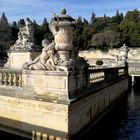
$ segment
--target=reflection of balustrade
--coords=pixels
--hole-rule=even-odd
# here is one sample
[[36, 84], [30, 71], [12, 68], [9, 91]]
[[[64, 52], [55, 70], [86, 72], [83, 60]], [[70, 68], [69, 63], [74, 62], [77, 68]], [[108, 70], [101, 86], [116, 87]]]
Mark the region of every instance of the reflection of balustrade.
[[99, 69], [92, 67], [90, 67], [89, 70], [90, 79], [90, 83], [95, 83], [105, 81], [105, 82], [109, 82], [117, 80], [117, 79], [126, 75], [127, 75], [127, 67], [121, 67], [105, 68], [97, 68]]
[[13, 86], [22, 86], [22, 72], [20, 71], [15, 70], [17, 71], [12, 70], [2, 69], [0, 71], [0, 85]]

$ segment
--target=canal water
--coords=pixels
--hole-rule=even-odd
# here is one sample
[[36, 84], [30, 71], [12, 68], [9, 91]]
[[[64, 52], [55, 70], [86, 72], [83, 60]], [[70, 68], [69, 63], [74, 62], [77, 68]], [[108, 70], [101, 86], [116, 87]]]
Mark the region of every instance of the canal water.
[[113, 109], [109, 114], [104, 117], [104, 119], [88, 132], [88, 134], [82, 139], [85, 140], [140, 140], [140, 90], [136, 91], [135, 91], [132, 89], [126, 98], [122, 100], [122, 102], [114, 108]]
[[[126, 98], [123, 99], [121, 103], [114, 108], [113, 109], [109, 114], [105, 116], [103, 120], [99, 122], [96, 126], [89, 131], [86, 136], [83, 137], [83, 140], [140, 140], [140, 91], [137, 91], [137, 92], [132, 89]], [[4, 132], [0, 132], [0, 136], [5, 139], [9, 139], [20, 140], [27, 140], [27, 139], [12, 135]]]

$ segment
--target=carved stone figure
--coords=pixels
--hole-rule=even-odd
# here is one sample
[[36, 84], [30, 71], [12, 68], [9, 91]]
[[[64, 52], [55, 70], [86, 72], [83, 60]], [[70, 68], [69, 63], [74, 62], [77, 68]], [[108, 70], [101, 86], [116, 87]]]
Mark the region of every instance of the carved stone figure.
[[123, 65], [127, 63], [128, 53], [129, 49], [130, 50], [128, 47], [128, 45], [127, 47], [124, 43], [123, 46], [119, 49], [119, 53], [118, 60], [119, 58], [118, 63], [118, 64], [122, 64]]
[[25, 63], [23, 67], [26, 69], [39, 70], [56, 70], [56, 63], [54, 55], [55, 51], [54, 49], [55, 43], [53, 42], [49, 44], [49, 43], [46, 39], [42, 41], [42, 45], [44, 48], [42, 49], [42, 53], [36, 58], [32, 61], [27, 63]]
[[26, 22], [24, 27], [19, 28], [18, 37], [18, 38], [14, 45], [10, 47], [10, 51], [34, 51], [42, 49], [34, 43], [33, 32], [33, 28], [32, 23], [27, 17]]
[[21, 50], [19, 49], [22, 48], [23, 43], [22, 45], [22, 36], [20, 32], [18, 32], [18, 38], [13, 46], [10, 47], [10, 51], [16, 50], [15, 51]]
[[78, 56], [78, 50], [76, 46], [74, 49], [73, 42], [73, 38], [74, 30], [76, 22], [73, 18], [67, 15], [66, 14], [66, 10], [62, 8], [61, 13], [59, 16], [55, 15], [51, 20], [49, 26], [50, 29], [54, 36], [54, 41], [51, 41], [53, 42], [49, 44], [47, 40], [43, 40], [42, 43], [43, 48], [42, 52], [34, 61], [26, 63], [24, 66], [25, 69], [32, 69], [51, 70], [65, 71], [80, 70], [87, 69], [88, 65], [86, 61], [82, 58]]

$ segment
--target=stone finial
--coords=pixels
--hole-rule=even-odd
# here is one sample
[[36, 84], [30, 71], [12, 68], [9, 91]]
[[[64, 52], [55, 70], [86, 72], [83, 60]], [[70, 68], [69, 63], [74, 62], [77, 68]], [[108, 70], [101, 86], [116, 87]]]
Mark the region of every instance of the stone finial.
[[61, 11], [61, 15], [66, 15], [67, 12], [65, 8], [62, 8]]

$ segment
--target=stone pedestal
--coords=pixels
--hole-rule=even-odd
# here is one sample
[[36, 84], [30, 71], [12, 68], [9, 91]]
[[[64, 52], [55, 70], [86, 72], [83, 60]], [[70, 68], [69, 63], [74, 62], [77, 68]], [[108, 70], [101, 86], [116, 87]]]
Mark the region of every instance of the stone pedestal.
[[9, 57], [8, 61], [5, 66], [7, 68], [18, 69], [22, 69], [23, 64], [30, 61], [34, 60], [40, 53], [41, 52], [11, 52], [7, 55], [9, 55]]
[[[77, 98], [82, 94], [79, 93], [83, 92], [82, 96], [84, 94], [84, 90], [88, 89], [87, 88], [88, 82], [88, 73], [85, 71], [76, 72], [74, 71], [70, 72], [66, 71], [42, 71], [24, 70], [22, 75], [22, 79], [23, 83], [22, 84], [25, 89], [25, 91], [29, 89], [33, 91], [36, 96], [37, 94], [37, 98], [45, 98], [45, 100], [50, 100], [54, 102], [64, 102], [68, 103], [71, 100], [73, 100]], [[28, 90], [27, 92], [29, 92]]]

